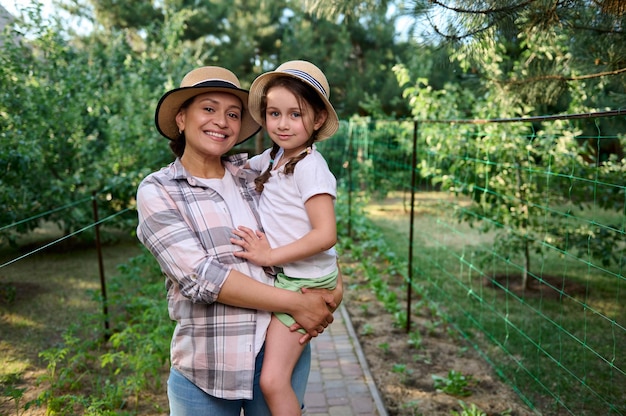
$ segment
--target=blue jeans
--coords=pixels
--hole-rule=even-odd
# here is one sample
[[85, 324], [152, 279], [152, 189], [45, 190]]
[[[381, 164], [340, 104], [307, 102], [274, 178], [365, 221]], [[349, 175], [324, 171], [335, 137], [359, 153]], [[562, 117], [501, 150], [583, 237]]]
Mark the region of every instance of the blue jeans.
[[[242, 408], [246, 416], [271, 416], [260, 388], [259, 381], [264, 354], [264, 346], [256, 357], [255, 370], [253, 400], [230, 400], [218, 398], [207, 394], [192, 383], [173, 368], [171, 368], [167, 387], [170, 410], [170, 416], [239, 416]], [[310, 344], [306, 345], [292, 375], [292, 385], [300, 402], [303, 406], [311, 361], [311, 353]]]

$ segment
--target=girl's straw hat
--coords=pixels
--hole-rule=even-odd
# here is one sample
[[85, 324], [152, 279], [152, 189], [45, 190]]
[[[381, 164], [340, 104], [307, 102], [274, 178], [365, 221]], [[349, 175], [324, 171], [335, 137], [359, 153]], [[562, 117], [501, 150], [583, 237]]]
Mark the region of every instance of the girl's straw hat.
[[175, 118], [181, 107], [187, 100], [200, 94], [208, 92], [223, 92], [230, 93], [240, 98], [243, 106], [241, 129], [236, 144], [241, 143], [251, 137], [259, 131], [261, 127], [251, 116], [248, 106], [248, 91], [241, 88], [238, 78], [230, 71], [222, 67], [210, 66], [205, 66], [193, 70], [185, 75], [181, 82], [180, 87], [167, 92], [162, 96], [156, 108], [155, 117], [156, 127], [160, 134], [171, 140], [177, 139], [180, 135]]
[[265, 73], [257, 77], [250, 87], [249, 104], [250, 113], [257, 123], [262, 124], [263, 120], [261, 112], [261, 104], [267, 83], [274, 78], [285, 76], [295, 78], [313, 87], [324, 102], [328, 115], [327, 119], [318, 132], [317, 141], [321, 141], [329, 138], [338, 130], [339, 122], [337, 115], [332, 105], [329, 100], [330, 94], [330, 88], [327, 79], [321, 70], [316, 66], [308, 61], [298, 60], [285, 62], [273, 71]]

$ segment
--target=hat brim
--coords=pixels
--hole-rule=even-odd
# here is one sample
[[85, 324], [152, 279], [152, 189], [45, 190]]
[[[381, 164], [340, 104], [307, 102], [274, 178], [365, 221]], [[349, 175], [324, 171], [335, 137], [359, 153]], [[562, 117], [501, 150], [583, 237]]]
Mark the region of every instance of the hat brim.
[[261, 111], [262, 98], [267, 84], [273, 79], [277, 77], [290, 77], [301, 81], [311, 86], [324, 102], [328, 115], [327, 119], [318, 132], [316, 141], [323, 141], [333, 136], [337, 131], [339, 127], [339, 120], [335, 110], [327, 97], [320, 93], [316, 87], [304, 79], [287, 72], [273, 71], [261, 75], [255, 79], [250, 88], [248, 104], [250, 112], [256, 123], [263, 125], [264, 120]]
[[223, 92], [232, 94], [236, 96], [241, 100], [243, 107], [241, 129], [236, 144], [242, 143], [258, 133], [262, 126], [254, 120], [250, 112], [248, 102], [249, 94], [246, 90], [233, 87], [229, 83], [218, 81], [208, 81], [199, 86], [182, 87], [167, 92], [160, 99], [155, 112], [155, 121], [156, 127], [159, 133], [170, 140], [174, 140], [180, 136], [176, 122], [176, 116], [180, 110], [181, 106], [188, 100], [200, 94], [211, 92]]

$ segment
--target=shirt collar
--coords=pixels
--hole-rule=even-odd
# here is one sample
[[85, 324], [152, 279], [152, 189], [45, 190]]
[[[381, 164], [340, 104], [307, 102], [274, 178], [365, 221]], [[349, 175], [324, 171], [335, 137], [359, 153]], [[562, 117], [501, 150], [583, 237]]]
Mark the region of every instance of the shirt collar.
[[[225, 167], [234, 177], [242, 178], [246, 178], [253, 181], [255, 176], [251, 171], [242, 169], [248, 159], [248, 153], [240, 153], [227, 156], [223, 159]], [[184, 167], [179, 157], [171, 164], [172, 169], [172, 178], [175, 180], [185, 180], [193, 186], [197, 186], [206, 187], [194, 179], [194, 178]]]

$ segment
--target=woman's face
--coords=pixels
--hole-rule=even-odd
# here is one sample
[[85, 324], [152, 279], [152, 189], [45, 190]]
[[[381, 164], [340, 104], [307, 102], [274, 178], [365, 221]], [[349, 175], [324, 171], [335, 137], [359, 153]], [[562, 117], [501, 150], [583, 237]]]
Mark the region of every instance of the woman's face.
[[185, 154], [191, 152], [204, 157], [220, 157], [229, 151], [236, 143], [240, 133], [243, 107], [240, 99], [233, 94], [222, 92], [208, 92], [195, 97], [191, 104], [177, 113], [176, 120], [179, 130], [184, 131], [186, 143]]

